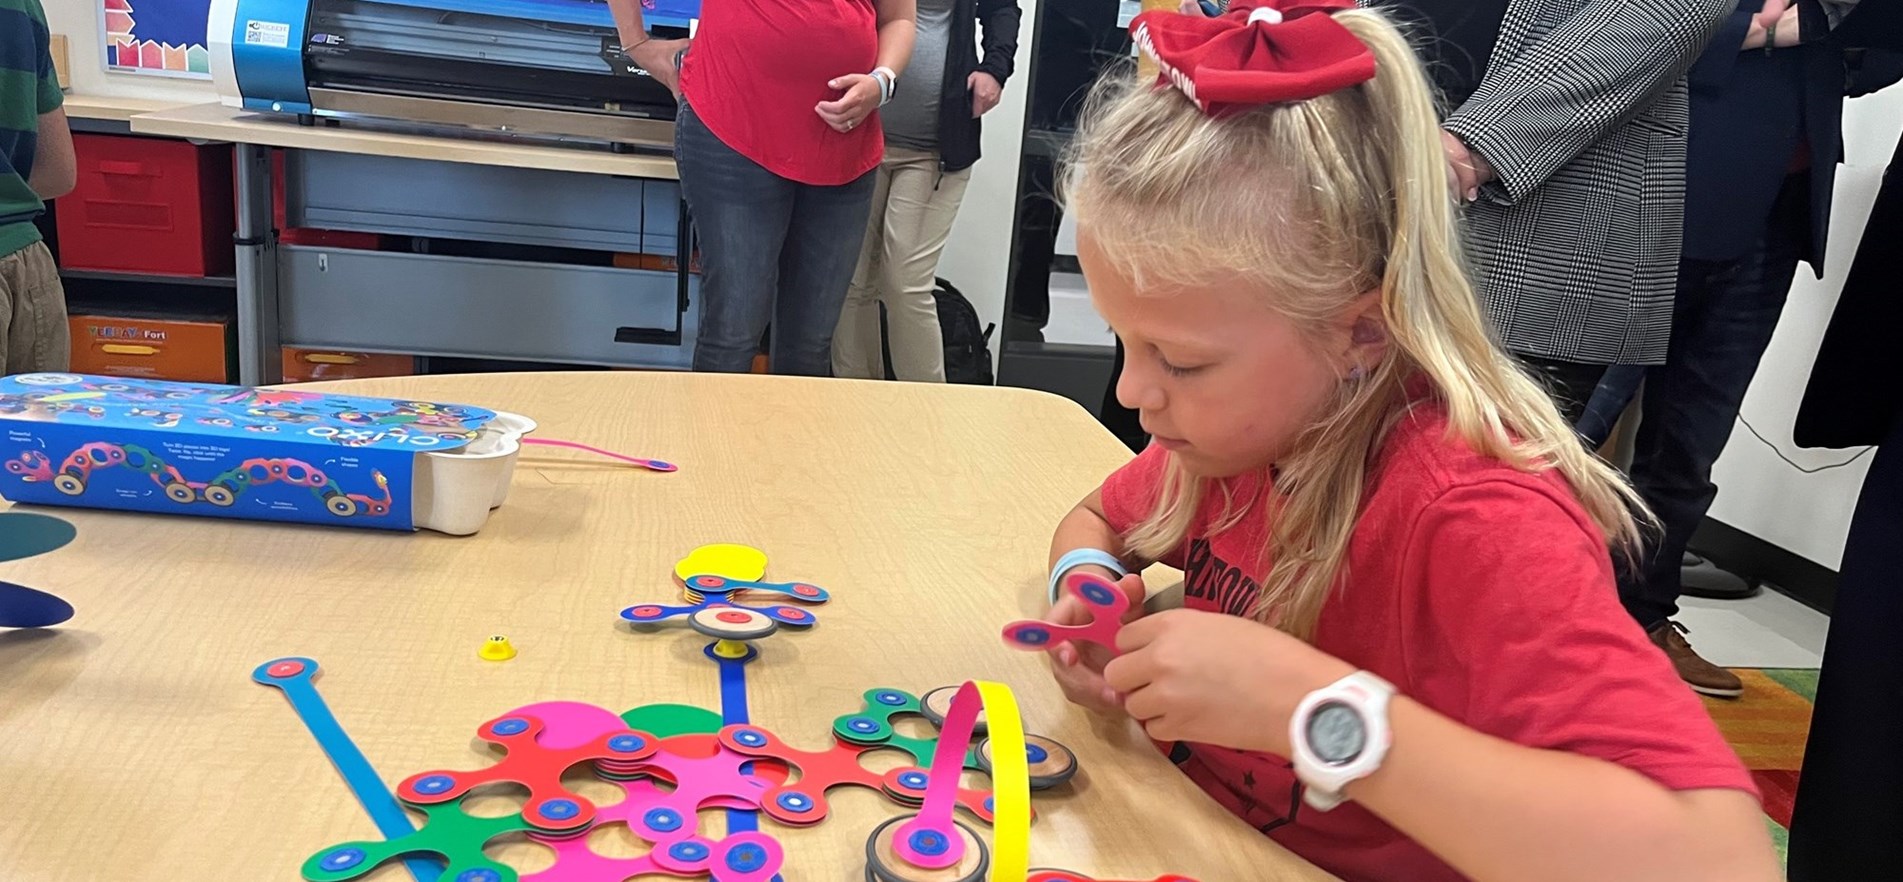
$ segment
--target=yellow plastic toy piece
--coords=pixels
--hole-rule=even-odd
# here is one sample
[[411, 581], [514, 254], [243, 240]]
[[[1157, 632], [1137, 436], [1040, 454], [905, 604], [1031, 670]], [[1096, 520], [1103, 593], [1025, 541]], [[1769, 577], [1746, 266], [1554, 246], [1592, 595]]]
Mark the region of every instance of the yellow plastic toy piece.
[[711, 544], [697, 548], [677, 563], [674, 574], [683, 582], [695, 575], [714, 575], [742, 581], [759, 581], [766, 573], [767, 555], [758, 549], [738, 544]]
[[488, 638], [479, 650], [479, 658], [490, 661], [505, 661], [515, 657], [518, 653], [507, 636], [496, 635]]

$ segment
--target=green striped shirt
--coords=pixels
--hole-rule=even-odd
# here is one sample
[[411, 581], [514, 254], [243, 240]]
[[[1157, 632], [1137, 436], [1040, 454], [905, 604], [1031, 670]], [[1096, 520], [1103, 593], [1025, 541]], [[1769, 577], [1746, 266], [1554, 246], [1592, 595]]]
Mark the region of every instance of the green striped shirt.
[[45, 208], [40, 198], [28, 185], [37, 146], [38, 117], [61, 106], [62, 98], [51, 59], [49, 29], [39, 0], [0, 0], [0, 256], [10, 255], [41, 240], [33, 221]]

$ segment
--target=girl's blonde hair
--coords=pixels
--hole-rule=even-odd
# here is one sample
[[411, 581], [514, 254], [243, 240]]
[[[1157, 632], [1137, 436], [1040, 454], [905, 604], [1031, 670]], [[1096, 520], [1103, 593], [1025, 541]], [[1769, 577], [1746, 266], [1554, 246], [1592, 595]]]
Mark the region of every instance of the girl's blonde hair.
[[[1146, 275], [1187, 286], [1242, 275], [1313, 338], [1343, 317], [1355, 298], [1377, 288], [1390, 339], [1387, 358], [1358, 381], [1344, 382], [1325, 418], [1304, 431], [1277, 467], [1274, 500], [1230, 501], [1212, 530], [1233, 526], [1247, 504], [1276, 504], [1266, 557], [1270, 565], [1254, 615], [1298, 637], [1311, 638], [1322, 604], [1340, 577], [1372, 464], [1390, 431], [1410, 408], [1409, 378], [1424, 375], [1448, 415], [1450, 434], [1479, 452], [1526, 471], [1558, 469], [1608, 540], [1630, 555], [1637, 549], [1643, 505], [1619, 473], [1587, 451], [1543, 388], [1494, 342], [1462, 263], [1434, 94], [1411, 44], [1382, 13], [1356, 9], [1333, 16], [1373, 51], [1378, 75], [1365, 84], [1311, 100], [1260, 107], [1217, 119], [1206, 115], [1177, 90], [1137, 81], [1125, 70], [1099, 83], [1071, 152], [1068, 205], [1101, 254], [1141, 289]], [[1124, 538], [1129, 551], [1154, 561], [1181, 547], [1212, 482], [1196, 479], [1171, 459], [1151, 514]]]

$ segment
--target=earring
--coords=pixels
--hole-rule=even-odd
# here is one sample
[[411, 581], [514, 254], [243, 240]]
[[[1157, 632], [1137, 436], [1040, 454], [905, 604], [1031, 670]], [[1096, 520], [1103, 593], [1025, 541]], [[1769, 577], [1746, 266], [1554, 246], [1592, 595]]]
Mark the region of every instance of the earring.
[[1347, 376], [1347, 380], [1353, 382], [1358, 382], [1364, 379], [1366, 374], [1365, 368], [1360, 365], [1356, 365], [1349, 370]]

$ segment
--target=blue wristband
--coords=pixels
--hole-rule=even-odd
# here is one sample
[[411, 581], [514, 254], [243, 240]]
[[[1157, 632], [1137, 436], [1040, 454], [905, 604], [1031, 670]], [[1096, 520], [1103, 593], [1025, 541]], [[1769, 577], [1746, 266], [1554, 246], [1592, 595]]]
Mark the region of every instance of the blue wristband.
[[1071, 550], [1059, 558], [1050, 575], [1048, 590], [1050, 605], [1055, 605], [1058, 601], [1063, 580], [1070, 570], [1082, 565], [1094, 565], [1103, 567], [1113, 572], [1120, 578], [1128, 573], [1122, 561], [1114, 555], [1100, 549], [1084, 547]]

